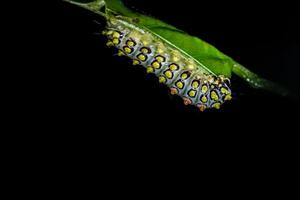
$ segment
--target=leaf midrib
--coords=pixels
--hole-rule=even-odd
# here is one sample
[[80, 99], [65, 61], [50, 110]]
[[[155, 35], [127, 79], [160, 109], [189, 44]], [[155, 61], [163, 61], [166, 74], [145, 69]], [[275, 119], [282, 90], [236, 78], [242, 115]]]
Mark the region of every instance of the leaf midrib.
[[[164, 42], [168, 44], [170, 46], [184, 54], [187, 57], [191, 59], [197, 63], [205, 70], [209, 73], [216, 75], [215, 73], [211, 71], [211, 70], [198, 60], [185, 51], [174, 44], [167, 39], [160, 35], [156, 33], [147, 27], [143, 25], [142, 26], [137, 24], [136, 23], [127, 21], [125, 18], [121, 18], [123, 19], [118, 19], [130, 25], [133, 25], [139, 29], [143, 30], [143, 29], [149, 32], [155, 36], [156, 37], [160, 39]], [[160, 26], [154, 28], [164, 28], [168, 29], [170, 28], [164, 27], [158, 27]], [[173, 31], [179, 31], [176, 29], [169, 29]], [[191, 36], [186, 33], [182, 31], [183, 33], [189, 35], [187, 36], [194, 37], [192, 36]], [[114, 12], [112, 10], [108, 9], [107, 10]]]

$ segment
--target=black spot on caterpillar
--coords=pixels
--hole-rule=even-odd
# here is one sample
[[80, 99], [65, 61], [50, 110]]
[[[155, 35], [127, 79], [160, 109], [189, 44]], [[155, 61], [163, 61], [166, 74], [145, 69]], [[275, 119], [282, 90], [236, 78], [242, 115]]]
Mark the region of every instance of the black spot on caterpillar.
[[119, 17], [110, 17], [107, 21], [107, 25], [106, 30], [102, 33], [108, 38], [107, 46], [118, 48], [118, 56], [126, 56], [132, 59], [133, 65], [140, 65], [146, 68], [147, 73], [154, 73], [158, 78], [160, 83], [166, 84], [170, 89], [171, 94], [181, 96], [185, 105], [195, 105], [202, 111], [208, 108], [214, 108], [219, 109], [222, 104], [226, 101], [231, 100], [230, 80], [222, 75], [216, 76], [198, 66], [199, 64], [176, 49], [164, 42], [154, 35], [149, 32], [138, 28]]

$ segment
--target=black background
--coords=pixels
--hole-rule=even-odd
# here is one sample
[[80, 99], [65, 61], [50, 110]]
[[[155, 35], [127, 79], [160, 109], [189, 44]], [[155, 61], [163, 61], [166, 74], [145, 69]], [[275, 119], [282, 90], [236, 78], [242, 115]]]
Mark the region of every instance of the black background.
[[[140, 175], [151, 173], [155, 168], [165, 174], [171, 171], [173, 179], [183, 172], [192, 173], [190, 177], [208, 174], [213, 182], [219, 182], [218, 178], [228, 174], [228, 178], [223, 180], [253, 181], [264, 190], [270, 182], [280, 187], [276, 192], [269, 192], [277, 195], [285, 184], [289, 189], [288, 195], [294, 188], [293, 181], [280, 179], [297, 178], [299, 166], [297, 160], [299, 150], [298, 133], [298, 125], [299, 101], [281, 97], [262, 91], [253, 90], [233, 76], [232, 85], [235, 99], [217, 111], [198, 112], [196, 108], [183, 106], [181, 98], [169, 96], [167, 87], [159, 84], [155, 76], [147, 75], [143, 68], [132, 66], [130, 60], [114, 56], [115, 50], [106, 48], [104, 37], [92, 34], [102, 31], [104, 22], [97, 16], [84, 10], [60, 1], [36, 1], [35, 6], [28, 10], [18, 4], [10, 8], [23, 10], [22, 15], [15, 18], [15, 12], [4, 13], [3, 20], [11, 19], [9, 30], [12, 37], [5, 38], [9, 44], [5, 50], [13, 53], [13, 57], [7, 57], [13, 65], [3, 64], [4, 67], [12, 69], [14, 78], [4, 84], [6, 86], [14, 83], [16, 87], [11, 92], [12, 103], [18, 112], [9, 107], [11, 115], [21, 120], [9, 123], [9, 130], [14, 134], [5, 134], [13, 137], [12, 145], [5, 149], [5, 154], [11, 151], [17, 151], [17, 155], [24, 154], [25, 160], [16, 165], [18, 172], [29, 163], [30, 168], [36, 172], [46, 166], [50, 168], [39, 173], [39, 177], [44, 178], [42, 174], [63, 174], [56, 179], [56, 183], [71, 172], [71, 180], [78, 179], [82, 173], [92, 173], [91, 177], [98, 173], [105, 174], [136, 174], [131, 170], [144, 170]], [[260, 75], [277, 82], [291, 89], [294, 94], [298, 92], [299, 56], [298, 6], [290, 4], [287, 1], [262, 5], [260, 1], [223, 2], [186, 0], [182, 2], [157, 0], [124, 0], [129, 7], [161, 19], [207, 41]], [[33, 168], [29, 156], [34, 156], [34, 161], [39, 163]], [[96, 19], [103, 24], [99, 26], [92, 21]], [[144, 166], [150, 166], [151, 170], [145, 170]], [[13, 154], [12, 160], [19, 159]], [[187, 166], [189, 170], [184, 170], [183, 166]], [[235, 174], [239, 179], [232, 179]], [[251, 194], [256, 188], [251, 187]], [[32, 152], [25, 152], [31, 148]], [[43, 157], [46, 161], [41, 163]]]
[[[98, 173], [105, 174], [132, 174], [136, 171], [145, 170], [141, 175], [151, 173], [155, 168], [165, 174], [171, 171], [173, 179], [178, 177], [172, 170], [180, 173], [208, 175], [210, 180], [215, 181], [228, 174], [228, 178], [223, 180], [251, 181], [265, 190], [269, 182], [278, 187], [285, 185], [289, 188], [289, 195], [294, 188], [294, 181], [281, 179], [297, 179], [299, 166], [297, 160], [299, 150], [298, 129], [298, 101], [280, 97], [263, 91], [253, 90], [237, 78], [233, 76], [232, 85], [235, 99], [217, 111], [213, 110], [202, 113], [195, 108], [183, 106], [181, 98], [169, 96], [167, 87], [159, 84], [155, 76], [147, 75], [142, 67], [132, 66], [129, 59], [114, 56], [115, 51], [106, 47], [104, 37], [93, 34], [103, 30], [104, 23], [99, 17], [87, 11], [60, 1], [39, 1], [30, 11], [18, 5], [26, 14], [19, 16], [10, 23], [11, 36], [7, 40], [10, 45], [5, 51], [13, 51], [13, 57], [7, 57], [11, 63], [18, 64], [4, 67], [12, 69], [17, 77], [6, 83], [8, 85], [15, 81], [16, 90], [11, 90], [15, 111], [9, 107], [11, 115], [21, 120], [12, 122], [8, 129], [15, 134], [5, 134], [13, 137], [12, 144], [16, 145], [18, 138], [20, 142], [17, 149], [12, 145], [4, 151], [16, 150], [18, 155], [24, 153], [25, 161], [17, 165], [23, 167], [32, 155], [38, 164], [32, 170], [43, 169], [44, 165], [50, 168], [42, 172], [62, 174], [57, 180], [71, 172], [71, 180], [78, 179], [80, 175], [74, 176], [72, 169], [82, 174], [93, 173], [91, 177]], [[298, 21], [296, 17], [297, 6], [284, 2], [263, 5], [259, 2], [252, 1], [232, 2], [203, 1], [185, 0], [183, 4], [172, 1], [152, 0], [147, 1], [135, 0], [126, 0], [127, 6], [161, 19], [207, 41], [260, 75], [277, 82], [291, 89], [294, 94], [298, 93], [299, 55]], [[7, 14], [4, 20], [13, 18], [12, 14]], [[102, 25], [94, 24], [96, 18]], [[9, 156], [14, 160], [19, 159], [15, 156]], [[43, 157], [46, 163], [39, 162]], [[235, 174], [239, 179], [232, 179]], [[151, 170], [144, 168], [149, 165]], [[217, 178], [211, 179], [212, 174]], [[31, 148], [32, 152], [25, 152]], [[132, 167], [132, 163], [138, 163]]]
[[[142, 67], [132, 65], [129, 59], [115, 56], [116, 51], [105, 46], [106, 40], [100, 35], [96, 35], [106, 26], [102, 18], [90, 12], [67, 3], [58, 1], [54, 4], [48, 4], [40, 18], [34, 18], [38, 30], [34, 33], [37, 59], [34, 63], [39, 66], [39, 78], [43, 84], [36, 86], [38, 91], [42, 92], [43, 105], [62, 118], [88, 119], [92, 121], [101, 121], [118, 122], [129, 121], [125, 126], [134, 127], [141, 122], [144, 127], [161, 125], [165, 128], [180, 127], [186, 130], [196, 130], [200, 127], [204, 128], [219, 127], [220, 131], [231, 130], [239, 123], [242, 127], [257, 129], [258, 124], [270, 127], [274, 124], [280, 124], [283, 119], [295, 120], [298, 113], [299, 83], [298, 79], [299, 69], [299, 46], [297, 14], [294, 5], [289, 4], [275, 3], [264, 5], [254, 1], [244, 1], [239, 3], [206, 1], [200, 1], [197, 5], [194, 0], [183, 2], [153, 0], [149, 1], [125, 0], [127, 6], [142, 13], [153, 16], [173, 25], [212, 44], [222, 51], [253, 71], [290, 89], [294, 98], [285, 98], [263, 91], [254, 90], [242, 81], [236, 77], [232, 78], [233, 101], [223, 105], [221, 110], [210, 110], [202, 113], [192, 106], [184, 106], [181, 99], [170, 95], [166, 86], [159, 84], [157, 79], [152, 75], [147, 75]], [[100, 25], [93, 21], [98, 21]], [[271, 119], [271, 123], [266, 122]]]

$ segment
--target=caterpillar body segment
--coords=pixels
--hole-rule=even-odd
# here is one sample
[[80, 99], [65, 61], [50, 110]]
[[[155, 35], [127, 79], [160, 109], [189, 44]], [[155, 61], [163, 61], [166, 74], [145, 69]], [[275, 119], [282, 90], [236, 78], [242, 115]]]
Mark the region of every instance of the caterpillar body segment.
[[107, 28], [103, 33], [108, 39], [107, 46], [113, 46], [117, 48], [119, 56], [126, 56], [132, 59], [133, 65], [140, 65], [144, 67], [148, 73], [154, 73], [158, 78], [159, 82], [165, 84], [170, 88], [171, 94], [182, 96], [185, 105], [195, 105], [202, 111], [209, 108], [219, 109], [224, 102], [232, 99], [229, 79], [221, 75], [217, 76], [201, 67], [199, 63], [194, 60], [167, 43], [150, 32], [138, 28], [129, 22], [112, 16], [108, 19]]

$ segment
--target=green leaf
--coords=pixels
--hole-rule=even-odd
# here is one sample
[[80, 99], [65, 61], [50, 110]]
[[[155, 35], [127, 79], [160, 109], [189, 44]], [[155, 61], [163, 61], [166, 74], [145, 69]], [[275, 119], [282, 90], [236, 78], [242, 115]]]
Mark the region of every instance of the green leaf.
[[[142, 29], [146, 29], [160, 38], [170, 45], [197, 61], [200, 65], [208, 71], [214, 74], [219, 75], [224, 75], [230, 78], [231, 74], [232, 68], [235, 63], [232, 59], [223, 54], [215, 48], [207, 43], [196, 37], [191, 36], [184, 32], [178, 29], [159, 20], [143, 15], [134, 12], [125, 7], [121, 0], [106, 0], [106, 15], [117, 14], [126, 17], [130, 20], [132, 19], [131, 23], [133, 23], [138, 27]], [[97, 13], [100, 9], [100, 4], [104, 2], [103, 0], [91, 1], [87, 4], [76, 4], [93, 11]], [[82, 3], [82, 1], [75, 1], [78, 2]]]
[[159, 37], [167, 43], [173, 46], [190, 57], [194, 59], [204, 68], [208, 71], [214, 74], [219, 75], [231, 76], [232, 68], [236, 62], [216, 49], [216, 48], [209, 44], [196, 37], [191, 36], [184, 32], [159, 20], [143, 15], [133, 12], [127, 9], [120, 0], [106, 0], [107, 9], [111, 11], [119, 14], [126, 17], [134, 18], [138, 19], [135, 25], [143, 29], [146, 29]]
[[[126, 19], [131, 23], [140, 28], [148, 31], [160, 38], [165, 42], [193, 59], [199, 63], [199, 66], [216, 75], [223, 75], [230, 78], [233, 72], [235, 74], [246, 81], [251, 87], [266, 89], [281, 94], [286, 94], [285, 90], [270, 81], [263, 79], [229, 57], [221, 52], [213, 46], [196, 37], [187, 34], [187, 33], [157, 19], [134, 12], [129, 9], [123, 4], [121, 0], [94, 0], [90, 1], [76, 0], [64, 0], [90, 10], [107, 18], [108, 18], [112, 15], [118, 15]], [[105, 5], [105, 10], [101, 10]]]

